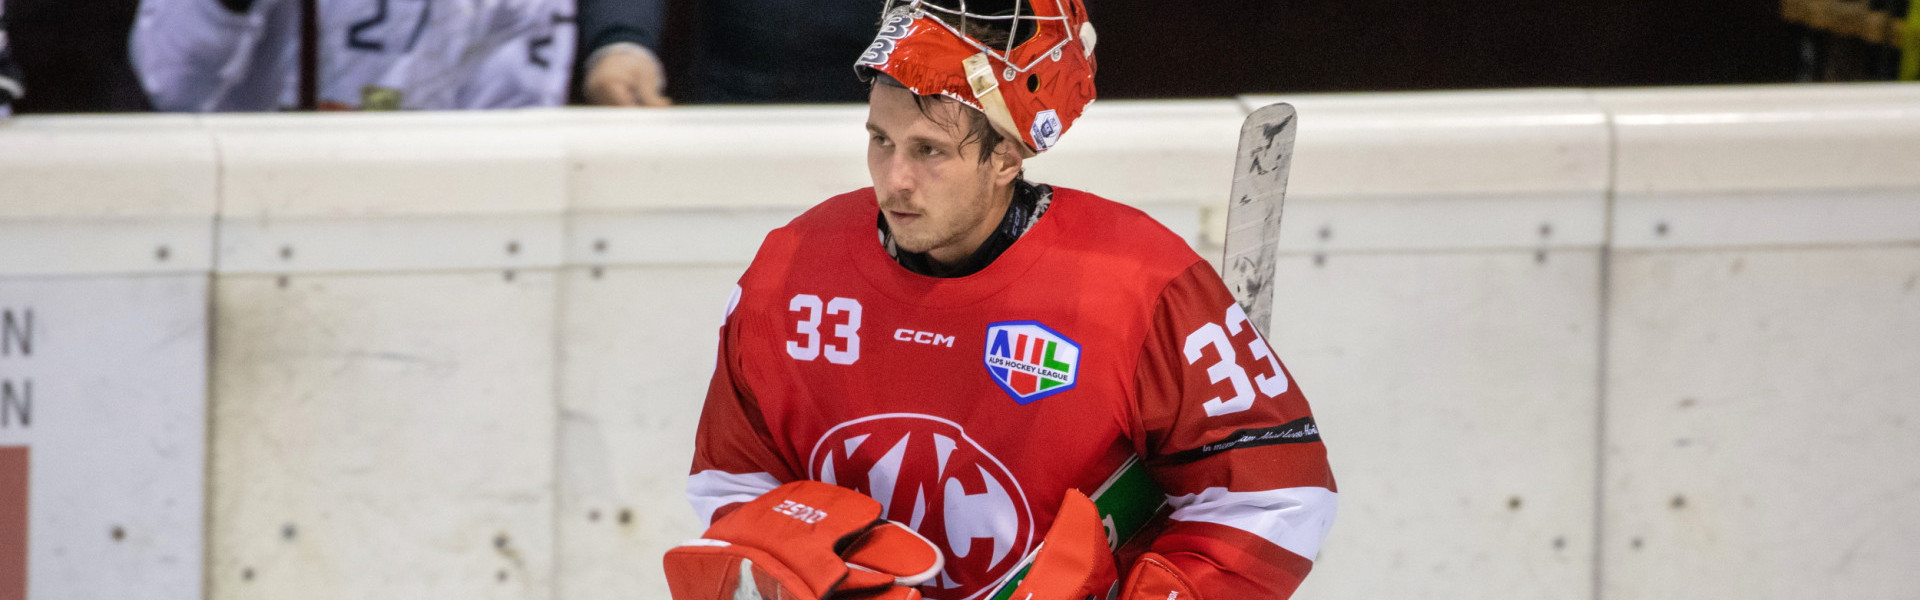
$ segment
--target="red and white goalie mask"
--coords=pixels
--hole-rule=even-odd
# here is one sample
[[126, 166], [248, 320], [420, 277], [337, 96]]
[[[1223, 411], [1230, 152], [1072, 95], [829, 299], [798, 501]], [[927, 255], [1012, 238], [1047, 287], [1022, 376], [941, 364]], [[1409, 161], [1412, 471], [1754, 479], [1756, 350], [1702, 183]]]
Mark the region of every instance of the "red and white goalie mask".
[[863, 81], [870, 81], [876, 71], [892, 78], [917, 95], [944, 95], [985, 113], [991, 123], [1007, 137], [1023, 141], [1028, 157], [1051, 148], [1095, 97], [1094, 31], [1081, 0], [999, 0], [999, 7], [991, 0], [908, 0], [889, 3], [877, 37], [854, 65]]

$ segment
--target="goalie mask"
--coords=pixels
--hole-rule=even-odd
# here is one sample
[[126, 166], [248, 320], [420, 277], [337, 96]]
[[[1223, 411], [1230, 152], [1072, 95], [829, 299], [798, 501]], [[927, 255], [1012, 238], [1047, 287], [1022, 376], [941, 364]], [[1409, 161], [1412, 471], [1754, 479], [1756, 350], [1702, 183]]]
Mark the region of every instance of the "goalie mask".
[[871, 81], [876, 73], [887, 75], [917, 95], [943, 95], [983, 112], [1000, 133], [1023, 142], [1026, 157], [1051, 148], [1095, 97], [1093, 49], [1096, 37], [1081, 0], [1015, 0], [1006, 10], [993, 10], [993, 0], [911, 0], [889, 3], [877, 37], [854, 65], [863, 81]]

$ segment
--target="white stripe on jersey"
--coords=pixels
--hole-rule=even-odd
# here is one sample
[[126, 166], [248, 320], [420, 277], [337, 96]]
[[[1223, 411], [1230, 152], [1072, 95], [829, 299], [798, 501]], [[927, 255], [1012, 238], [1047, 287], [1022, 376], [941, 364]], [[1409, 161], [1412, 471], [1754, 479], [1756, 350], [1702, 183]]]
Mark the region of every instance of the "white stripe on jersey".
[[768, 473], [735, 474], [717, 470], [707, 470], [690, 475], [686, 493], [689, 501], [697, 515], [701, 520], [703, 529], [711, 526], [715, 511], [729, 504], [751, 501], [779, 486], [780, 482]]
[[1254, 534], [1302, 557], [1313, 561], [1321, 544], [1331, 527], [1336, 513], [1337, 493], [1321, 487], [1303, 487], [1247, 492], [1232, 492], [1223, 487], [1211, 487], [1197, 494], [1168, 497], [1169, 502], [1175, 509], [1170, 518], [1182, 521], [1205, 522], [1228, 526]]

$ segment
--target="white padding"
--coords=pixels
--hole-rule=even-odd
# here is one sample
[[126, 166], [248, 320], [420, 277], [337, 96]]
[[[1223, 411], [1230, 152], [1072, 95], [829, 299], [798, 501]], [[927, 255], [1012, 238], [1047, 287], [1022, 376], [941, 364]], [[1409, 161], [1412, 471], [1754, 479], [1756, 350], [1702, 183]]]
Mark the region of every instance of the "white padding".
[[0, 220], [35, 218], [211, 217], [216, 206], [219, 162], [212, 138], [198, 118], [170, 115], [59, 116], [32, 115], [0, 122]]
[[1095, 103], [1089, 107], [1055, 148], [1024, 163], [1032, 180], [1090, 191], [1116, 201], [1134, 205], [1151, 204], [1224, 205], [1230, 194], [1233, 159], [1243, 113], [1232, 100]]
[[196, 119], [179, 116], [37, 116], [0, 121], [0, 275], [148, 274], [205, 272], [211, 265], [219, 163], [212, 138]]
[[1485, 250], [1596, 247], [1604, 243], [1606, 216], [1599, 191], [1550, 195], [1484, 196], [1398, 196], [1320, 201], [1306, 200], [1289, 203], [1280, 238], [1281, 252], [1310, 253], [1360, 251]]
[[430, 271], [444, 270], [554, 268], [562, 264], [563, 220], [558, 215], [480, 216], [428, 216], [392, 218], [254, 220], [247, 219], [224, 222], [221, 227], [219, 270], [224, 273], [284, 273]]
[[1196, 494], [1168, 497], [1169, 504], [1175, 508], [1170, 518], [1181, 521], [1212, 523], [1231, 527], [1251, 533], [1310, 560], [1316, 558], [1321, 543], [1331, 528], [1337, 509], [1337, 494], [1325, 488], [1303, 487], [1250, 492], [1234, 492], [1222, 487], [1213, 487]]
[[1833, 191], [1920, 187], [1920, 86], [1910, 84], [1852, 85], [1826, 86], [1739, 86], [1594, 92], [1594, 100], [1613, 114], [1617, 136], [1616, 190], [1621, 194], [1754, 192], [1797, 190]]
[[19, 275], [150, 274], [154, 273], [205, 274], [213, 264], [212, 249], [213, 222], [210, 213], [200, 217], [96, 218], [17, 220], [0, 219], [0, 275], [9, 276]]
[[222, 115], [205, 118], [222, 152], [219, 270], [228, 273], [426, 271], [554, 267], [562, 262], [567, 190], [563, 144], [548, 112], [312, 115]]
[[1826, 191], [1622, 196], [1615, 201], [1613, 244], [1618, 249], [1706, 248], [1781, 246], [1845, 245], [1920, 241], [1920, 186], [1903, 190], [1830, 190]]
[[[1357, 94], [1243, 97], [1247, 111], [1283, 100], [1298, 108], [1299, 124], [1281, 238], [1284, 251], [1309, 253], [1441, 250], [1542, 249], [1600, 245], [1606, 234], [1606, 206], [1611, 142], [1605, 115], [1581, 90], [1525, 90], [1469, 93]], [[1207, 227], [1210, 234], [1224, 233], [1224, 211], [1215, 211]]]
[[1618, 247], [1639, 249], [1902, 243], [1920, 239], [1920, 86], [1910, 85], [1750, 86], [1595, 92], [1595, 101], [1612, 113], [1617, 135], [1613, 241]]
[[574, 264], [608, 265], [615, 264], [680, 265], [725, 264], [743, 265], [750, 262], [767, 233], [786, 224], [801, 213], [801, 207], [756, 209], [667, 209], [643, 211], [576, 213], [569, 216], [570, 243], [567, 249], [567, 259]]
[[781, 107], [680, 107], [667, 112], [614, 109], [568, 111], [563, 122], [568, 152], [571, 204], [576, 210], [701, 209], [751, 207], [809, 207], [828, 197], [870, 185], [865, 162], [865, 106]]
[[537, 112], [280, 115], [224, 115], [204, 117], [221, 150], [222, 215], [227, 219], [348, 218], [462, 214], [517, 215], [561, 212], [565, 206], [566, 185], [563, 146], [548, 113]]
[[1296, 105], [1299, 117], [1296, 151], [1289, 184], [1288, 200], [1389, 195], [1438, 196], [1478, 196], [1591, 194], [1596, 212], [1608, 181], [1609, 137], [1605, 114], [1580, 90], [1527, 90], [1471, 93], [1357, 94], [1243, 97], [1248, 110], [1282, 100]]

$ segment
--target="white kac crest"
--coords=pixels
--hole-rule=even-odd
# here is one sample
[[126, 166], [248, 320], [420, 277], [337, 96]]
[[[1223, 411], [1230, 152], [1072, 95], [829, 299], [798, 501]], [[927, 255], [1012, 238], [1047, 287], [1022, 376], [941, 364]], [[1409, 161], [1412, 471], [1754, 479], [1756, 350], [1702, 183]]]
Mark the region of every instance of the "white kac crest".
[[974, 598], [1016, 567], [1036, 542], [1032, 514], [1021, 485], [1007, 468], [952, 421], [922, 414], [890, 413], [850, 420], [831, 429], [818, 440], [808, 461], [809, 478], [865, 493], [882, 503], [885, 518], [904, 523], [943, 548], [949, 557], [945, 570], [925, 585], [946, 593], [941, 597]]

